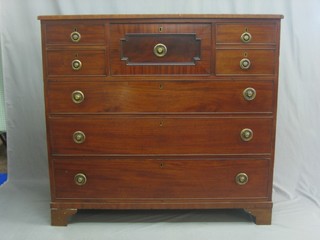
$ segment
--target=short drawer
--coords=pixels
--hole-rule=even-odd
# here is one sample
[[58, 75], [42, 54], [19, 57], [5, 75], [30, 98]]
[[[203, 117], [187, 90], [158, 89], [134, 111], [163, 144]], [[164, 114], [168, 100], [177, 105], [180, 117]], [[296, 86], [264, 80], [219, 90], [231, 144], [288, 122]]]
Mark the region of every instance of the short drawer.
[[252, 74], [263, 75], [274, 75], [276, 71], [275, 67], [276, 65], [275, 50], [259, 50], [245, 49], [241, 50], [239, 49], [235, 50], [225, 49], [216, 50], [216, 75], [248, 75]]
[[56, 21], [52, 22], [48, 21], [45, 26], [45, 30], [46, 44], [67, 45], [65, 44], [80, 45], [86, 45], [95, 44], [104, 45], [106, 44], [105, 35], [105, 26], [104, 22], [96, 21]]
[[111, 75], [132, 75], [141, 74], [145, 75], [160, 74], [193, 74], [206, 75], [211, 73], [210, 65], [211, 39], [211, 24], [186, 24], [178, 23], [140, 24], [110, 24], [111, 40], [110, 39]]
[[55, 155], [79, 155], [83, 154], [87, 155], [140, 154], [142, 155], [151, 154], [249, 154], [254, 153], [271, 154], [271, 142], [273, 134], [273, 119], [269, 117], [261, 118], [234, 118], [222, 117], [218, 118], [206, 117], [190, 117], [178, 116], [174, 117], [162, 116], [112, 116], [58, 116], [49, 118], [49, 126], [51, 149], [51, 153]]
[[269, 113], [273, 112], [273, 81], [232, 81], [226, 80], [224, 81], [156, 81], [108, 82], [49, 82], [47, 95], [48, 109], [50, 113], [150, 113], [192, 113], [196, 114], [211, 113], [224, 113], [229, 112], [236, 113], [257, 112], [261, 113], [264, 112]]
[[276, 38], [277, 34], [276, 29], [276, 24], [272, 23], [261, 23], [259, 24], [247, 22], [248, 23], [220, 23], [216, 25], [216, 43], [221, 44], [237, 44], [241, 43], [248, 44], [276, 44]]
[[47, 53], [47, 72], [48, 76], [61, 75], [106, 75], [106, 55], [105, 50], [48, 50]]
[[241, 159], [225, 160], [182, 160], [141, 159], [135, 160], [129, 159], [113, 160], [103, 159], [105, 160], [85, 158], [79, 160], [58, 158], [53, 160], [54, 190], [56, 199], [71, 198], [75, 199], [104, 198], [130, 199], [131, 198], [159, 198], [163, 199], [174, 198], [190, 198], [197, 199], [201, 198], [214, 199], [266, 198], [268, 193], [269, 163], [268, 159], [257, 159], [245, 160]]

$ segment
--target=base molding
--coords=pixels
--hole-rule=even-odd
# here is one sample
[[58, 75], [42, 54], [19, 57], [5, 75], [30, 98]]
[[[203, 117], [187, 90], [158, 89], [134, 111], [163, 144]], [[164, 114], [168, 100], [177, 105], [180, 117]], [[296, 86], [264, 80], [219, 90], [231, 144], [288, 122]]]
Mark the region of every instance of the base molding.
[[139, 210], [146, 209], [144, 210], [159, 209], [157, 210], [165, 209], [169, 210], [178, 209], [189, 209], [187, 210], [196, 209], [243, 209], [247, 213], [251, 215], [257, 225], [270, 225], [272, 216], [272, 202], [268, 201], [258, 202], [210, 202], [206, 201], [204, 202], [200, 201], [178, 202], [167, 201], [155, 202], [120, 202], [116, 203], [112, 201], [113, 202], [51, 202], [51, 226], [67, 226], [70, 217], [77, 213], [78, 209], [124, 210]]

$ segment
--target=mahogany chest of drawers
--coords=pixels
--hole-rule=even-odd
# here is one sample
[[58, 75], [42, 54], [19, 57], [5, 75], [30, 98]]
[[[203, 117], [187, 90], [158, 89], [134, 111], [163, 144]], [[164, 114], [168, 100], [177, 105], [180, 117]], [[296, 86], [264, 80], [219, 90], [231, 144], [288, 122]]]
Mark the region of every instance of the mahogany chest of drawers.
[[75, 16], [41, 16], [44, 86], [49, 164], [52, 201], [51, 205], [52, 225], [67, 225], [68, 218], [80, 209], [189, 209], [242, 208], [253, 216], [257, 224], [271, 224], [274, 156], [277, 96], [280, 23], [282, 16], [278, 15], [81, 15]]

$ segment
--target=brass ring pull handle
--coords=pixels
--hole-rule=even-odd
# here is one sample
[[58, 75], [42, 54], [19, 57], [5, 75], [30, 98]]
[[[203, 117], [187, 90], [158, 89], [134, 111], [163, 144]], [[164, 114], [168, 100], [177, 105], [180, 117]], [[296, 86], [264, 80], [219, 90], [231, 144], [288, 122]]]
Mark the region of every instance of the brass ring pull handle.
[[155, 45], [153, 50], [154, 54], [158, 57], [163, 57], [165, 56], [167, 52], [167, 48], [164, 44], [160, 43]]
[[72, 64], [72, 69], [76, 71], [80, 70], [82, 68], [82, 64], [80, 60], [76, 59], [77, 60], [73, 60], [71, 66]]
[[240, 62], [240, 67], [241, 69], [246, 70], [250, 68], [251, 64], [250, 60], [246, 58], [243, 58]]
[[243, 33], [242, 33], [241, 37], [240, 37], [242, 42], [245, 43], [249, 43], [252, 39], [252, 37], [250, 33], [249, 32], [245, 32]]
[[75, 31], [71, 33], [70, 36], [71, 41], [75, 43], [79, 42], [81, 38], [81, 34], [79, 32]]
[[74, 181], [77, 185], [81, 186], [86, 184], [87, 180], [87, 178], [85, 174], [81, 173], [77, 173], [74, 177]]
[[236, 183], [239, 185], [243, 185], [247, 184], [247, 183], [249, 179], [248, 180], [248, 175], [245, 173], [238, 173], [235, 178]]
[[73, 137], [73, 141], [78, 144], [80, 144], [84, 142], [86, 137], [84, 133], [81, 131], [76, 131], [75, 133], [74, 131]]
[[77, 104], [81, 103], [82, 102], [83, 102], [85, 97], [83, 92], [79, 90], [75, 90], [77, 91], [72, 92], [71, 97], [73, 102]]
[[243, 95], [245, 99], [245, 100], [249, 101], [253, 101], [251, 100], [255, 99], [256, 95], [256, 90], [254, 88], [248, 87], [250, 88], [246, 88], [243, 92]]
[[240, 134], [240, 136], [242, 140], [248, 142], [246, 141], [250, 141], [253, 137], [253, 131], [251, 129], [247, 128], [246, 128], [242, 130]]

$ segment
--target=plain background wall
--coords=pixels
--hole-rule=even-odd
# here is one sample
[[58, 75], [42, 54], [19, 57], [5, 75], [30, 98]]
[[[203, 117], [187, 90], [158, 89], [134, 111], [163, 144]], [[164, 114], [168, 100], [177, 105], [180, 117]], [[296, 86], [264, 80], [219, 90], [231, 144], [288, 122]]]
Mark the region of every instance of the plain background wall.
[[6, 129], [5, 111], [4, 102], [4, 93], [3, 78], [2, 69], [1, 46], [1, 37], [0, 40], [0, 132], [5, 131]]
[[316, 207], [320, 207], [320, 186], [319, 181], [320, 161], [318, 152], [320, 148], [320, 129], [319, 125], [320, 113], [320, 13], [320, 0], [231, 0], [227, 1], [217, 0], [102, 0], [0, 0], [0, 24], [6, 109], [7, 117], [9, 177], [7, 188], [10, 188], [10, 182], [29, 181], [43, 182], [48, 187], [48, 166], [47, 162], [44, 108], [40, 30], [40, 23], [37, 19], [37, 15], [66, 14], [113, 14], [146, 13], [150, 14], [171, 13], [192, 13], [273, 14], [282, 14], [286, 17], [282, 20], [281, 36], [280, 69], [275, 170], [274, 179], [274, 198], [275, 202], [285, 199], [293, 200], [299, 197], [305, 198]]

